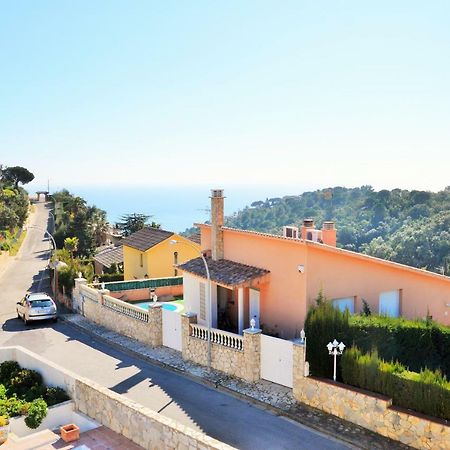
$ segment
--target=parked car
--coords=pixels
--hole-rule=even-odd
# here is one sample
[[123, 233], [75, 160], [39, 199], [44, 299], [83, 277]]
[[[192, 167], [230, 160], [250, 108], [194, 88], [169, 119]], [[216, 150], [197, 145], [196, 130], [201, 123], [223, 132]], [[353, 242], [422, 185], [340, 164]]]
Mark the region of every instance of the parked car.
[[57, 321], [57, 308], [55, 302], [46, 293], [32, 293], [26, 295], [21, 301], [17, 303], [16, 309], [18, 318], [20, 318], [24, 321], [26, 325], [33, 321], [44, 320], [50, 320]]

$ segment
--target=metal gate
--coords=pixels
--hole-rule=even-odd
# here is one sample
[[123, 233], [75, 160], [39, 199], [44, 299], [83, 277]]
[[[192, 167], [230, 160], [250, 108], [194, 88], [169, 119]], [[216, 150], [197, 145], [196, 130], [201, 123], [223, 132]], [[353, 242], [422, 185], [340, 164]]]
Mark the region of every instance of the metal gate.
[[174, 311], [167, 310], [163, 308], [162, 311], [162, 323], [163, 341], [163, 345], [174, 349], [180, 351], [182, 350], [182, 337], [181, 320], [181, 316], [178, 312]]
[[293, 388], [293, 342], [264, 335], [261, 335], [261, 378], [279, 384]]

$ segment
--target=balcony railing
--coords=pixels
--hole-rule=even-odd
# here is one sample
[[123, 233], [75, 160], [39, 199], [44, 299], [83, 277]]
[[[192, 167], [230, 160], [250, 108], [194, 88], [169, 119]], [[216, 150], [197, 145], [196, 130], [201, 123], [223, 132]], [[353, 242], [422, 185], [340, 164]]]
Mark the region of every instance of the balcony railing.
[[114, 298], [110, 296], [104, 295], [103, 298], [103, 306], [110, 309], [114, 311], [143, 322], [149, 322], [148, 312], [138, 307]]
[[[211, 332], [211, 342], [217, 344], [239, 351], [243, 351], [243, 337], [239, 335], [221, 330], [213, 328], [210, 332]], [[208, 327], [197, 324], [191, 324], [191, 336], [203, 340], [208, 341]]]

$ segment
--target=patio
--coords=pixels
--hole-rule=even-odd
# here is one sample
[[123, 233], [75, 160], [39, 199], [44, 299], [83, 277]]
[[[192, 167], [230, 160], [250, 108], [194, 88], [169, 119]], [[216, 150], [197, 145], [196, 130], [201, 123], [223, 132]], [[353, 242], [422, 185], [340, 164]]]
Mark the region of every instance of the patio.
[[19, 439], [9, 439], [2, 447], [2, 449], [9, 450], [52, 450], [56, 449], [63, 450], [142, 450], [142, 448], [123, 436], [103, 426], [86, 432], [80, 435], [80, 439], [72, 443], [66, 443], [61, 439], [59, 435], [49, 430], [45, 430], [34, 434], [25, 438]]

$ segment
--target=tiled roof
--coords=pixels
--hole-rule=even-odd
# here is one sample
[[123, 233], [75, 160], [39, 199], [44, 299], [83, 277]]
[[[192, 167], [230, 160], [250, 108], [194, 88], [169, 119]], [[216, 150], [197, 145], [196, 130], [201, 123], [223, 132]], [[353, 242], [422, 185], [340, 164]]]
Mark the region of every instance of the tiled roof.
[[139, 250], [144, 252], [163, 241], [171, 237], [174, 233], [172, 232], [150, 227], [146, 227], [138, 231], [123, 239], [122, 244]]
[[[264, 269], [244, 264], [229, 260], [223, 259], [215, 261], [210, 258], [207, 258], [207, 262], [211, 280], [216, 283], [228, 286], [237, 286], [266, 275], [271, 271]], [[180, 270], [199, 276], [203, 278], [207, 278], [204, 264], [202, 258], [198, 257], [178, 266]]]
[[188, 236], [187, 235], [187, 239], [195, 243], [200, 245], [201, 243], [201, 235], [200, 231], [198, 231], [194, 233]]
[[102, 250], [94, 256], [94, 260], [99, 263], [108, 268], [114, 263], [116, 264], [123, 263], [123, 246], [117, 247], [110, 247]]

